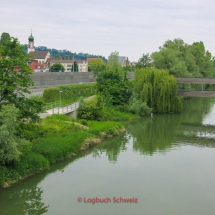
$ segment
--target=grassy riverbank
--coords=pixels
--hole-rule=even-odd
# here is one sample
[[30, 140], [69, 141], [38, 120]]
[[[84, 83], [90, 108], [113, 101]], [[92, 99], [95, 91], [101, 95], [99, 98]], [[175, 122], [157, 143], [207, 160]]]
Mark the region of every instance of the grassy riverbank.
[[24, 137], [31, 140], [32, 144], [30, 148], [20, 156], [19, 160], [8, 166], [0, 166], [0, 187], [7, 187], [29, 176], [43, 171], [49, 168], [51, 164], [69, 157], [75, 156], [79, 152], [87, 149], [98, 144], [103, 140], [115, 136], [124, 131], [123, 125], [120, 123], [107, 121], [103, 122], [80, 120], [73, 120], [63, 115], [54, 115], [43, 120], [38, 124], [27, 124], [22, 128]]

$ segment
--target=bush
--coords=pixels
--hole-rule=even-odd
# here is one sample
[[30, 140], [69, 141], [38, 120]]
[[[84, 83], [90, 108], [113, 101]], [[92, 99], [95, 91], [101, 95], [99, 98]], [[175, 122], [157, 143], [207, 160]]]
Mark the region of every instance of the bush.
[[133, 114], [138, 114], [139, 116], [143, 116], [151, 113], [152, 109], [148, 107], [146, 103], [141, 101], [138, 99], [138, 95], [134, 93], [133, 93], [129, 101], [128, 110]]
[[104, 107], [104, 103], [102, 97], [96, 96], [89, 100], [85, 101], [83, 99], [79, 101], [78, 116], [80, 119], [91, 120], [96, 120], [100, 121], [102, 118], [102, 112]]
[[88, 124], [87, 120], [81, 120], [80, 123], [85, 126], [88, 126]]
[[49, 161], [41, 155], [33, 152], [31, 152], [26, 155], [21, 157], [20, 161], [15, 164], [15, 168], [20, 175], [20, 176], [24, 176], [34, 174], [41, 171], [49, 168]]
[[0, 166], [0, 187], [1, 187], [5, 186], [3, 185], [10, 182], [17, 182], [15, 181], [19, 180], [20, 177], [18, 173], [15, 169], [4, 167], [6, 166]]

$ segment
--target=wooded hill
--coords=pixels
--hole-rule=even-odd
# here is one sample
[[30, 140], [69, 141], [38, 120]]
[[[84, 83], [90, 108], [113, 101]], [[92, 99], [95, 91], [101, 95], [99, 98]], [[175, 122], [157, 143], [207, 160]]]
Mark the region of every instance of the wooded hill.
[[[49, 51], [51, 55], [51, 57], [56, 58], [61, 57], [63, 59], [73, 59], [73, 58], [77, 60], [86, 60], [86, 58], [101, 58], [105, 61], [107, 62], [107, 59], [103, 56], [99, 55], [95, 55], [86, 53], [78, 53], [74, 52], [74, 53], [70, 51], [65, 49], [63, 50], [59, 50], [52, 48], [48, 48], [45, 46], [39, 46], [34, 48], [36, 49], [34, 50], [39, 51]], [[27, 44], [24, 45], [24, 49], [27, 53]]]

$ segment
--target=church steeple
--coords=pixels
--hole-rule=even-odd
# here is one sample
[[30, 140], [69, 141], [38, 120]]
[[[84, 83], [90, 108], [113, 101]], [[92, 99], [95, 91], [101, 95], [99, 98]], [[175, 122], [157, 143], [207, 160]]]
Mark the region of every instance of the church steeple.
[[28, 38], [28, 54], [30, 52], [34, 52], [35, 51], [34, 42], [34, 37], [32, 35], [32, 28], [31, 30], [31, 34]]

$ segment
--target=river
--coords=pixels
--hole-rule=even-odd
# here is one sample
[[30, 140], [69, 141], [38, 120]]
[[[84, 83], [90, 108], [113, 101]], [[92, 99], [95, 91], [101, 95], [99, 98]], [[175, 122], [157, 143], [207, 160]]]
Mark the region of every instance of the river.
[[[38, 215], [42, 214], [53, 215], [67, 215], [71, 214], [78, 215], [161, 215], [215, 215], [215, 100], [207, 98], [192, 98], [185, 101], [185, 110], [180, 114], [155, 115], [126, 123], [126, 133], [120, 136], [105, 142], [95, 148], [80, 154], [75, 158], [58, 163], [52, 166], [50, 170], [29, 178], [9, 188], [0, 190], [0, 215]], [[94, 203], [96, 197], [105, 202], [98, 202]]]

